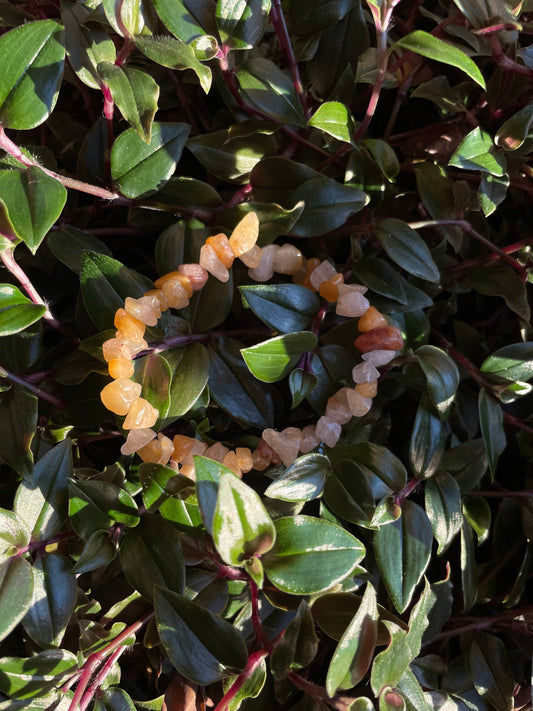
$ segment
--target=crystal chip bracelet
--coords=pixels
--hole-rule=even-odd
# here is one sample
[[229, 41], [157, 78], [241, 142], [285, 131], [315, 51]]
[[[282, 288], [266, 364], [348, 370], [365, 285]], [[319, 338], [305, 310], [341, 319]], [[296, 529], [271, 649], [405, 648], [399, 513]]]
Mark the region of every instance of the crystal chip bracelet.
[[[116, 336], [104, 342], [102, 348], [112, 381], [101, 390], [102, 403], [113, 413], [125, 417], [122, 428], [130, 431], [120, 451], [125, 455], [137, 454], [143, 461], [169, 465], [184, 475], [194, 478], [193, 456], [200, 454], [221, 462], [239, 476], [253, 469], [262, 471], [275, 462], [289, 466], [299, 455], [310, 452], [322, 443], [332, 448], [337, 442], [344, 424], [367, 413], [377, 392], [378, 367], [390, 362], [404, 345], [400, 329], [389, 325], [385, 318], [365, 297], [366, 287], [356, 284], [345, 284], [343, 277], [329, 261], [316, 258], [306, 259], [293, 244], [257, 246], [259, 223], [256, 213], [250, 212], [239, 223], [229, 238], [222, 233], [209, 237], [201, 248], [199, 263], [184, 264], [174, 271], [159, 278], [152, 289], [139, 298], [126, 298], [123, 308], [117, 310], [114, 321]], [[248, 274], [255, 281], [266, 282], [276, 273], [292, 276], [294, 282], [317, 292], [328, 303], [336, 303], [336, 313], [341, 316], [358, 319], [359, 336], [353, 342], [362, 354], [362, 362], [354, 367], [352, 373], [354, 387], [343, 387], [328, 400], [325, 414], [314, 424], [303, 428], [289, 427], [281, 431], [266, 428], [255, 451], [242, 447], [231, 451], [219, 442], [210, 446], [193, 437], [178, 435], [171, 439], [162, 433], [157, 434], [152, 428], [156, 423], [160, 412], [141, 396], [142, 386], [131, 379], [134, 372], [133, 358], [149, 346], [144, 338], [146, 326], [155, 326], [164, 310], [185, 308], [194, 292], [202, 289], [210, 275], [224, 282], [229, 280], [229, 272], [236, 257], [248, 267]]]

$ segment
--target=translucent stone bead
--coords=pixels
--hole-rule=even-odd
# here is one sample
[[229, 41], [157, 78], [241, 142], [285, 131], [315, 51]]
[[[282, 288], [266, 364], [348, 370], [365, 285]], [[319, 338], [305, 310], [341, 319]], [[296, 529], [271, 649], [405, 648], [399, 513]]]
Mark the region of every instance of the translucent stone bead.
[[348, 285], [344, 284], [339, 286], [338, 291], [338, 299], [336, 307], [336, 313], [341, 316], [352, 318], [362, 316], [369, 309], [369, 302], [363, 294], [358, 285]]
[[160, 289], [153, 289], [148, 291], [143, 295], [148, 296], [155, 296], [159, 302], [161, 312], [168, 311], [169, 305], [166, 297]]
[[310, 276], [320, 263], [320, 259], [316, 257], [312, 257], [306, 261], [306, 269], [304, 274], [299, 273], [293, 276], [293, 282], [299, 284], [313, 291], [318, 291], [312, 285], [310, 280]]
[[225, 456], [222, 462], [222, 464], [233, 472], [237, 476], [240, 478], [242, 477], [242, 471], [238, 465], [237, 458], [235, 451], [229, 451]]
[[274, 256], [273, 266], [274, 272], [282, 274], [291, 275], [298, 272], [303, 262], [303, 256], [299, 249], [297, 249], [293, 244], [283, 244], [279, 249]]
[[175, 435], [173, 439], [173, 450], [172, 459], [179, 463], [184, 462], [187, 457], [202, 454], [207, 448], [206, 444], [194, 438], [183, 435]]
[[333, 396], [328, 399], [325, 414], [327, 418], [342, 425], [347, 423], [351, 420], [352, 416], [345, 392], [349, 388], [342, 388]]
[[325, 299], [328, 303], [332, 303], [338, 300], [339, 294], [339, 287], [343, 284], [344, 278], [342, 274], [336, 274], [336, 275], [327, 280], [320, 285], [319, 289], [319, 293], [321, 297]]
[[358, 323], [358, 329], [360, 333], [367, 332], [377, 328], [386, 327], [388, 324], [384, 316], [373, 306], [369, 306], [368, 310], [361, 317]]
[[131, 360], [120, 357], [109, 360], [108, 369], [110, 377], [114, 379], [130, 379], [134, 372], [134, 365]]
[[228, 270], [221, 261], [213, 248], [209, 244], [205, 244], [201, 247], [200, 254], [199, 265], [216, 278], [222, 282], [227, 282], [229, 279], [229, 274]]
[[310, 280], [311, 284], [315, 290], [319, 289], [321, 284], [335, 276], [337, 272], [333, 266], [328, 260], [324, 260], [311, 272], [310, 276]]
[[342, 429], [340, 424], [331, 420], [325, 416], [321, 416], [316, 425], [316, 436], [329, 447], [334, 447], [337, 443], [341, 433]]
[[126, 344], [116, 338], [106, 340], [102, 345], [103, 358], [108, 362], [114, 359], [124, 359], [128, 360], [132, 358], [134, 354], [130, 350]]
[[173, 444], [171, 439], [167, 437], [162, 433], [159, 433], [157, 440], [153, 440], [143, 447], [137, 450], [138, 456], [145, 462], [152, 462], [165, 465], [167, 464], [171, 456], [173, 449]]
[[194, 464], [187, 464], [189, 465], [184, 465], [180, 468], [179, 473], [186, 477], [187, 477], [194, 481], [195, 479], [195, 469]]
[[272, 463], [279, 464], [281, 460], [278, 455], [270, 445], [266, 442], [264, 438], [261, 438], [256, 449], [253, 453], [254, 470], [261, 471], [267, 468]]
[[148, 429], [139, 429], [130, 431], [125, 442], [121, 448], [121, 453], [126, 456], [133, 454], [146, 445], [155, 438], [156, 434], [152, 429], [146, 428]]
[[150, 404], [146, 399], [140, 397], [132, 403], [123, 425], [123, 429], [136, 429], [151, 428], [156, 422], [160, 412]]
[[303, 428], [302, 433], [302, 438], [300, 444], [300, 452], [304, 453], [308, 453], [315, 449], [319, 445], [321, 440], [317, 437], [316, 433], [316, 429], [315, 425], [310, 424]]
[[375, 350], [363, 354], [362, 357], [363, 360], [377, 367], [385, 365], [392, 361], [396, 355], [396, 350]]
[[136, 299], [129, 297], [125, 298], [125, 310], [130, 314], [143, 322], [149, 326], [155, 326], [161, 316], [161, 310], [159, 302], [156, 296], [152, 295], [146, 296], [146, 295]]
[[143, 338], [145, 333], [146, 324], [141, 321], [130, 314], [123, 308], [119, 308], [116, 313], [114, 319], [114, 327], [122, 332], [126, 338], [136, 341]]
[[235, 255], [225, 234], [221, 233], [210, 237], [206, 240], [206, 244], [212, 247], [218, 257], [224, 266], [228, 269], [232, 267]]
[[148, 344], [144, 338], [136, 340], [127, 339], [121, 331], [117, 330], [115, 338], [126, 350], [124, 351], [129, 355], [123, 355], [126, 357], [132, 358], [138, 353], [148, 348]]
[[206, 283], [208, 278], [208, 272], [198, 264], [195, 263], [183, 264], [177, 270], [189, 279], [193, 291], [200, 291]]
[[302, 262], [299, 270], [292, 275], [293, 283], [301, 285], [307, 274], [307, 259], [302, 255]]
[[248, 270], [248, 275], [254, 280], [260, 282], [265, 282], [270, 280], [274, 273], [274, 259], [276, 252], [280, 249], [279, 245], [272, 244], [265, 246], [262, 250], [261, 260], [258, 266]]
[[363, 353], [375, 350], [401, 350], [403, 347], [403, 340], [400, 329], [396, 327], [387, 326], [387, 327], [378, 328], [364, 333], [354, 340], [354, 346]]
[[179, 279], [169, 279], [162, 285], [161, 289], [167, 300], [169, 307], [177, 309], [185, 308], [189, 303], [189, 295]]
[[229, 239], [229, 243], [234, 253], [235, 257], [240, 257], [251, 250], [255, 246], [259, 232], [259, 220], [256, 213], [250, 212], [238, 223]]
[[375, 380], [370, 382], [366, 383], [357, 384], [355, 387], [355, 391], [365, 398], [370, 398], [370, 399], [375, 397], [377, 393], [377, 380]]
[[262, 451], [256, 449], [252, 454], [253, 470], [258, 471], [263, 471], [270, 465], [272, 460], [267, 457]]
[[142, 388], [140, 384], [136, 383], [129, 379], [117, 379], [105, 386], [100, 393], [101, 400], [105, 407], [112, 412], [120, 416], [127, 415], [132, 405], [140, 395]]
[[347, 392], [347, 400], [353, 417], [362, 417], [369, 411], [372, 405], [372, 399], [364, 397], [354, 389]]
[[188, 276], [184, 274], [178, 270], [169, 273], [159, 278], [155, 283], [156, 287], [164, 292], [163, 286], [169, 282], [178, 282], [182, 286], [186, 293], [188, 297], [192, 297], [193, 290], [191, 282]]
[[244, 253], [239, 257], [243, 264], [249, 268], [253, 268], [257, 267], [260, 263], [262, 258], [263, 253], [263, 249], [257, 245], [254, 245], [250, 250]]
[[298, 456], [302, 434], [300, 428], [290, 427], [280, 432], [270, 428], [264, 430], [263, 437], [266, 442], [279, 456], [282, 462], [285, 466], [289, 466]]
[[221, 463], [226, 455], [229, 451], [229, 449], [219, 442], [216, 442], [204, 451], [203, 456], [210, 458]]
[[352, 372], [352, 376], [353, 380], [356, 384], [363, 383], [367, 383], [371, 382], [375, 380], [379, 377], [379, 372], [375, 366], [371, 363], [367, 362], [361, 362], [353, 368]]
[[235, 451], [238, 465], [242, 472], [245, 473], [249, 472], [253, 466], [253, 460], [252, 453], [250, 449], [245, 447], [237, 447]]

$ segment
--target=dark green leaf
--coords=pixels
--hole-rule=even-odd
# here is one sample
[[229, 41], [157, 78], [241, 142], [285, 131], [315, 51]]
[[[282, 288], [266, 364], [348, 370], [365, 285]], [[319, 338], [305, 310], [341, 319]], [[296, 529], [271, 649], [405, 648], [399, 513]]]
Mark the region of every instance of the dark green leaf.
[[429, 706], [428, 702], [419, 682], [411, 669], [407, 669], [396, 686], [396, 690], [400, 691], [406, 703], [406, 707], [407, 711], [432, 711]]
[[180, 158], [190, 131], [190, 125], [182, 123], [161, 123], [153, 122], [150, 143], [145, 143], [132, 128], [128, 129], [119, 136], [114, 143], [111, 152], [111, 165], [112, 177], [118, 188], [125, 196], [132, 198], [158, 190], [166, 183], [173, 173]]
[[0, 509], [0, 561], [17, 554], [19, 550], [24, 548], [29, 544], [31, 537], [31, 531], [26, 525], [23, 519], [14, 512], [4, 509]]
[[136, 707], [129, 695], [123, 689], [116, 687], [111, 687], [100, 694], [94, 707], [94, 711], [136, 711]]
[[241, 349], [241, 354], [252, 374], [261, 381], [270, 383], [283, 379], [296, 365], [304, 353], [314, 350], [318, 342], [316, 335], [309, 331], [300, 331], [302, 332], [285, 334], [248, 348]]
[[527, 138], [533, 123], [533, 102], [530, 102], [523, 108], [518, 111], [508, 118], [500, 128], [495, 137], [495, 144], [508, 151], [513, 151], [521, 147]]
[[[455, 202], [454, 186], [457, 184], [449, 178], [442, 167], [430, 161], [426, 161], [415, 166], [415, 173], [418, 191], [426, 208], [434, 220], [449, 220], [450, 214], [455, 214], [457, 209]], [[437, 228], [440, 233], [444, 235], [447, 240], [457, 252], [461, 246], [463, 238], [463, 233], [460, 227], [444, 225]]]
[[218, 498], [218, 490], [221, 476], [224, 474], [234, 473], [226, 467], [218, 462], [202, 456], [195, 456], [194, 459], [198, 501], [203, 522], [208, 532], [212, 534], [214, 516]]
[[8, 128], [23, 130], [34, 128], [43, 122], [52, 111], [57, 100], [63, 69], [65, 51], [62, 42], [62, 26], [52, 20], [43, 20], [24, 24], [11, 30], [0, 37], [0, 55], [3, 59], [2, 77], [0, 81], [0, 124]]
[[33, 467], [33, 456], [30, 446], [37, 428], [38, 408], [37, 397], [23, 386], [15, 384], [6, 392], [2, 394], [0, 401], [0, 429], [2, 433], [0, 440], [0, 459], [6, 464], [11, 467], [22, 477], [30, 478]]
[[275, 546], [262, 558], [265, 571], [273, 584], [282, 591], [300, 595], [311, 594], [323, 591], [346, 578], [355, 568], [364, 556], [364, 546], [354, 537], [340, 527], [326, 521], [307, 516], [301, 516], [278, 518], [274, 523], [277, 533]]
[[250, 49], [256, 45], [263, 36], [268, 22], [268, 15], [271, 4], [270, 0], [231, 0], [218, 0], [216, 10], [216, 22], [224, 46], [234, 50]]
[[411, 51], [433, 60], [439, 61], [458, 68], [463, 71], [485, 90], [486, 86], [485, 81], [477, 66], [463, 51], [424, 31], [417, 30], [405, 36], [396, 42], [395, 46], [399, 46], [407, 51]]
[[76, 481], [70, 480], [69, 485], [70, 492], [69, 509], [69, 515], [72, 526], [82, 538], [86, 539], [96, 531], [107, 528], [115, 521], [129, 527], [138, 525], [139, 515], [136, 503], [130, 494], [125, 490], [110, 482], [94, 480]]
[[481, 371], [498, 377], [513, 381], [527, 381], [533, 378], [533, 342], [529, 342], [517, 343], [501, 348], [493, 352], [488, 358], [484, 360], [481, 366]]
[[475, 546], [472, 528], [466, 520], [463, 520], [461, 531], [461, 574], [463, 598], [463, 607], [465, 612], [469, 610], [475, 604], [477, 596], [477, 567], [475, 559]]
[[326, 409], [327, 399], [339, 390], [339, 382], [343, 381], [350, 382], [352, 368], [356, 364], [350, 353], [343, 347], [336, 345], [326, 345], [315, 350], [311, 359], [311, 371], [317, 377], [316, 385], [308, 394], [307, 398], [309, 403], [318, 414], [322, 415]]
[[33, 166], [22, 171], [16, 170], [0, 170], [0, 199], [5, 207], [14, 233], [10, 236], [18, 238], [24, 242], [34, 254], [47, 233], [59, 217], [66, 201], [67, 192], [59, 181], [49, 176], [37, 166]]
[[485, 295], [502, 297], [510, 309], [526, 322], [530, 321], [531, 313], [527, 297], [526, 286], [514, 269], [504, 264], [486, 265], [472, 270], [469, 275], [469, 279], [474, 289], [480, 293]]
[[438, 554], [443, 553], [448, 547], [455, 536], [460, 530], [462, 522], [461, 499], [461, 492], [455, 479], [448, 473], [444, 471], [438, 471], [425, 485], [425, 508], [433, 530], [433, 534], [438, 543]]
[[[389, 631], [390, 637], [390, 642], [387, 648], [377, 655], [372, 666], [371, 679], [371, 685], [375, 695], [379, 695], [386, 687], [395, 686], [399, 681], [408, 667], [412, 657], [407, 638], [407, 632], [394, 623], [385, 620], [383, 623]], [[390, 528], [390, 526], [386, 526], [383, 530]]]
[[323, 455], [315, 453], [302, 455], [291, 465], [286, 469], [285, 473], [270, 484], [265, 491], [265, 495], [271, 498], [287, 501], [309, 501], [321, 496], [324, 484], [331, 472], [331, 465], [329, 459]]
[[283, 333], [290, 333], [304, 330], [316, 315], [321, 304], [316, 294], [304, 287], [296, 284], [278, 284], [272, 285], [262, 284], [260, 285], [238, 287], [241, 293], [252, 310], [265, 324], [274, 330]]
[[[0, 640], [5, 638], [18, 624], [32, 605], [34, 582], [32, 568], [28, 561], [21, 557], [15, 557], [0, 561], [0, 604], [2, 611], [0, 619]], [[0, 659], [0, 691], [4, 690], [5, 686], [2, 676], [5, 668], [1, 666], [3, 660]]]
[[492, 476], [494, 478], [499, 457], [505, 449], [506, 445], [506, 437], [503, 425], [503, 414], [501, 406], [496, 400], [489, 395], [484, 387], [479, 391], [478, 402], [480, 426]]
[[215, 176], [224, 180], [244, 180], [257, 163], [266, 155], [272, 154], [275, 150], [275, 143], [272, 136], [257, 133], [249, 137], [231, 138], [228, 130], [221, 130], [213, 133], [203, 134], [190, 139], [187, 143], [187, 147], [201, 164]]
[[144, 4], [143, 0], [102, 0], [103, 9], [110, 24], [117, 33], [123, 37], [130, 37], [139, 35], [144, 31], [148, 30], [151, 23], [151, 14], [148, 3]]
[[332, 26], [347, 14], [353, 8], [353, 3], [349, 0], [336, 0], [334, 3], [329, 0], [294, 0], [289, 7], [288, 15], [291, 23], [291, 28], [297, 36], [302, 36], [313, 35], [320, 32], [325, 29]]
[[184, 592], [185, 580], [185, 570], [183, 560], [179, 533], [175, 526], [166, 521], [157, 514], [149, 515], [144, 514], [141, 518], [139, 525], [135, 528], [128, 531], [119, 549], [120, 561], [125, 575], [130, 585], [150, 601], [154, 600], [154, 586], [160, 586], [180, 594]]
[[[258, 697], [262, 690], [267, 679], [267, 671], [265, 659], [263, 658], [244, 682], [227, 706], [228, 711], [237, 711], [244, 700]], [[230, 677], [223, 680], [222, 684], [225, 694], [238, 677]]]
[[152, 0], [157, 13], [164, 24], [179, 40], [188, 44], [193, 40], [199, 38], [204, 38], [205, 34], [201, 22], [201, 6], [194, 0]]
[[366, 527], [370, 527], [375, 508], [374, 499], [368, 480], [368, 470], [350, 459], [343, 459], [334, 465], [334, 473], [325, 480], [324, 497], [327, 504], [336, 515], [347, 521]]
[[446, 430], [446, 425], [437, 415], [430, 402], [428, 397], [425, 393], [421, 399], [417, 411], [411, 437], [409, 455], [411, 469], [418, 478], [428, 478], [432, 476], [439, 466], [445, 448]]
[[58, 688], [67, 675], [72, 673], [77, 669], [78, 661], [75, 655], [68, 651], [55, 649], [42, 651], [29, 658], [11, 657], [0, 658], [0, 691], [13, 699], [25, 699], [38, 696], [53, 688]]
[[357, 685], [365, 675], [370, 666], [372, 659], [377, 639], [377, 632], [378, 612], [375, 591], [371, 584], [367, 583], [365, 593], [358, 609], [339, 642], [329, 665], [326, 680], [326, 689], [330, 697], [334, 696], [337, 691], [351, 688]]
[[433, 537], [431, 525], [425, 512], [420, 506], [409, 500], [405, 500], [402, 505], [402, 514], [397, 520], [379, 528], [374, 535], [374, 544], [377, 563], [387, 590], [397, 610], [402, 613], [408, 606], [416, 587], [428, 565]]
[[141, 464], [139, 468], [139, 474], [143, 492], [143, 501], [149, 514], [158, 510], [161, 506], [169, 497], [178, 496], [182, 498], [191, 494], [194, 487], [193, 482], [187, 477], [180, 475], [173, 469], [168, 466], [150, 462]]
[[487, 216], [491, 215], [507, 196], [507, 190], [510, 183], [510, 179], [507, 173], [500, 177], [485, 173], [482, 173], [478, 193], [479, 202], [484, 215]]
[[248, 659], [248, 652], [243, 638], [233, 625], [197, 604], [174, 592], [161, 588], [155, 588], [155, 607], [159, 636], [171, 662], [184, 677], [199, 685], [207, 685], [244, 669]]
[[318, 380], [315, 374], [299, 368], [295, 368], [289, 375], [289, 386], [292, 397], [292, 402], [291, 409], [295, 408], [310, 394], [317, 384]]
[[486, 499], [479, 496], [471, 496], [463, 498], [462, 509], [464, 518], [470, 525], [476, 534], [478, 546], [486, 541], [489, 534], [492, 516], [490, 507]]
[[251, 172], [250, 181], [253, 188], [253, 194], [255, 199], [262, 203], [270, 202], [285, 205], [288, 197], [297, 187], [308, 181], [322, 177], [319, 173], [303, 163], [299, 163], [280, 156], [265, 157], [258, 162]]
[[48, 553], [38, 557], [33, 567], [34, 582], [32, 603], [22, 621], [25, 631], [38, 646], [43, 647], [59, 647], [75, 607], [77, 595], [76, 579], [72, 572], [72, 566], [69, 560], [63, 556], [55, 553]]
[[478, 693], [498, 711], [511, 711], [514, 707], [513, 701], [514, 683], [513, 673], [509, 661], [504, 644], [499, 638], [491, 634], [482, 632], [475, 636], [468, 651], [467, 664], [469, 673]]
[[12, 335], [22, 330], [31, 324], [39, 320], [46, 311], [46, 307], [34, 304], [26, 297], [22, 294], [18, 288], [10, 284], [0, 284], [0, 336]]
[[447, 417], [454, 400], [459, 382], [459, 375], [457, 367], [452, 359], [442, 350], [433, 346], [421, 346], [415, 353], [419, 363], [427, 379], [428, 390], [431, 400], [443, 418]]
[[367, 470], [366, 475], [375, 500], [394, 492], [400, 492], [407, 482], [407, 472], [401, 461], [385, 447], [371, 442], [361, 442], [342, 449], [338, 448], [338, 456], [336, 460], [349, 458]]
[[113, 561], [117, 552], [116, 546], [112, 539], [111, 535], [108, 530], [96, 531], [89, 536], [75, 565], [72, 569], [72, 573], [80, 574], [94, 570], [107, 565]]
[[496, 151], [491, 136], [481, 128], [477, 127], [468, 134], [457, 148], [450, 159], [449, 164], [463, 169], [481, 171], [499, 177], [504, 175], [506, 167], [506, 162], [505, 158], [501, 153]]
[[146, 56], [159, 65], [178, 70], [192, 69], [196, 74], [205, 93], [209, 92], [211, 85], [212, 76], [210, 68], [202, 64], [196, 57], [195, 52], [192, 46], [178, 39], [177, 39], [165, 35], [156, 37], [154, 36], [136, 38], [135, 45]]
[[315, 631], [312, 615], [308, 604], [303, 599], [298, 608], [296, 615], [289, 624], [279, 644], [277, 644], [271, 656], [271, 668], [273, 676], [277, 679], [281, 679], [287, 671], [298, 670], [306, 667], [313, 661], [318, 649], [318, 638]]
[[320, 105], [307, 124], [318, 129], [340, 141], [351, 143], [355, 130], [353, 118], [351, 114], [345, 105], [336, 101], [327, 101]]
[[363, 141], [365, 147], [369, 150], [375, 162], [384, 176], [392, 183], [398, 174], [400, 169], [398, 159], [392, 147], [386, 141], [379, 139], [372, 139], [368, 138]]
[[171, 370], [166, 358], [156, 353], [150, 353], [150, 354], [135, 361], [135, 369], [134, 380], [142, 385], [141, 396], [151, 403], [151, 405], [159, 410], [159, 418], [162, 420], [167, 417], [170, 405]]
[[182, 416], [191, 409], [202, 393], [208, 381], [209, 371], [209, 358], [207, 350], [204, 345], [198, 343], [189, 345], [181, 349], [174, 349], [165, 353], [164, 357], [171, 369], [170, 392], [170, 403], [166, 417], [174, 419]]
[[386, 297], [402, 304], [407, 304], [408, 300], [402, 279], [397, 270], [385, 261], [379, 258], [372, 258], [370, 259], [364, 259], [356, 263], [353, 267], [353, 272], [358, 279], [371, 290]]
[[83, 251], [89, 251], [103, 254], [111, 258], [112, 254], [107, 245], [95, 236], [77, 229], [69, 225], [64, 225], [59, 229], [55, 230], [48, 235], [46, 243], [53, 255], [75, 273], [79, 275], [81, 270]]
[[393, 218], [388, 218], [377, 223], [374, 232], [389, 257], [397, 264], [409, 273], [437, 284], [440, 280], [440, 275], [427, 246], [417, 233], [404, 222]]

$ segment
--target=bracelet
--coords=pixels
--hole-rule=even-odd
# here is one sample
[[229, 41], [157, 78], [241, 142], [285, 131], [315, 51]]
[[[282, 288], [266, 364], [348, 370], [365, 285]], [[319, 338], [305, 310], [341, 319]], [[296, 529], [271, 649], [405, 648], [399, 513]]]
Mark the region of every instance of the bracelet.
[[[288, 466], [300, 455], [310, 452], [322, 443], [332, 448], [338, 442], [343, 426], [356, 416], [361, 417], [369, 411], [377, 391], [378, 367], [389, 363], [403, 347], [403, 339], [399, 328], [389, 325], [385, 318], [364, 296], [367, 288], [358, 284], [345, 284], [343, 277], [329, 261], [316, 258], [306, 259], [293, 244], [258, 246], [259, 220], [255, 212], [249, 212], [238, 224], [229, 238], [222, 233], [209, 237], [201, 248], [199, 263], [183, 264], [178, 269], [157, 279], [154, 288], [137, 299], [126, 297], [123, 308], [118, 308], [114, 320], [116, 335], [101, 345], [112, 381], [101, 390], [101, 399], [106, 408], [117, 415], [124, 416], [123, 429], [130, 431], [120, 451], [125, 455], [137, 454], [144, 462], [153, 462], [170, 466], [184, 475], [194, 479], [194, 455], [203, 455], [220, 462], [239, 476], [251, 470], [263, 471], [272, 463]], [[229, 270], [238, 257], [248, 268], [248, 274], [255, 281], [266, 282], [276, 273], [292, 276], [294, 282], [317, 292], [328, 303], [336, 303], [336, 313], [341, 316], [358, 319], [359, 336], [353, 342], [362, 354], [362, 361], [352, 369], [354, 388], [343, 387], [328, 400], [325, 414], [315, 424], [303, 428], [289, 427], [279, 431], [269, 428], [264, 430], [258, 446], [254, 452], [244, 446], [230, 450], [220, 443], [209, 445], [195, 438], [177, 434], [173, 439], [152, 430], [160, 412], [141, 396], [142, 386], [131, 379], [134, 372], [133, 358], [149, 346], [144, 338], [146, 326], [155, 326], [164, 310], [185, 308], [194, 292], [202, 289], [210, 275], [224, 282], [229, 280]]]

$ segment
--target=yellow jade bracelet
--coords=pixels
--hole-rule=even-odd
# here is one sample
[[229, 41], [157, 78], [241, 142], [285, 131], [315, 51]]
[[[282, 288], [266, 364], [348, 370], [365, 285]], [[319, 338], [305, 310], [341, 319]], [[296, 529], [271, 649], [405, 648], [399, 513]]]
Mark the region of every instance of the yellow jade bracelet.
[[[222, 233], [209, 237], [201, 248], [199, 263], [184, 264], [174, 271], [159, 278], [152, 289], [139, 298], [126, 298], [123, 308], [117, 310], [114, 321], [116, 336], [104, 342], [102, 348], [112, 381], [101, 390], [101, 402], [114, 414], [125, 417], [123, 428], [130, 431], [121, 451], [125, 456], [137, 453], [143, 461], [168, 465], [194, 479], [193, 455], [200, 454], [221, 462], [239, 476], [253, 469], [260, 471], [279, 461], [288, 467], [299, 455], [310, 452], [322, 443], [332, 448], [338, 442], [343, 426], [354, 416], [363, 416], [370, 410], [372, 399], [377, 393], [378, 366], [388, 364], [403, 347], [402, 335], [398, 328], [390, 326], [382, 314], [365, 299], [366, 287], [356, 284], [347, 284], [329, 261], [316, 258], [306, 259], [293, 244], [258, 246], [259, 220], [255, 212], [249, 212], [238, 224], [229, 238]], [[202, 290], [210, 274], [224, 283], [229, 279], [229, 270], [237, 256], [249, 268], [248, 275], [256, 281], [266, 282], [276, 273], [292, 276], [294, 282], [315, 291], [328, 303], [336, 303], [336, 313], [341, 316], [358, 319], [359, 335], [353, 343], [362, 353], [362, 362], [354, 367], [352, 373], [354, 388], [344, 387], [328, 399], [326, 411], [315, 425], [308, 425], [303, 429], [288, 427], [281, 431], [264, 429], [259, 445], [253, 453], [247, 448], [237, 448], [231, 451], [220, 443], [209, 446], [195, 438], [177, 434], [173, 439], [152, 430], [160, 412], [141, 396], [142, 386], [131, 379], [134, 372], [133, 358], [149, 346], [144, 338], [146, 326], [155, 326], [164, 310], [186, 308], [193, 292]]]

